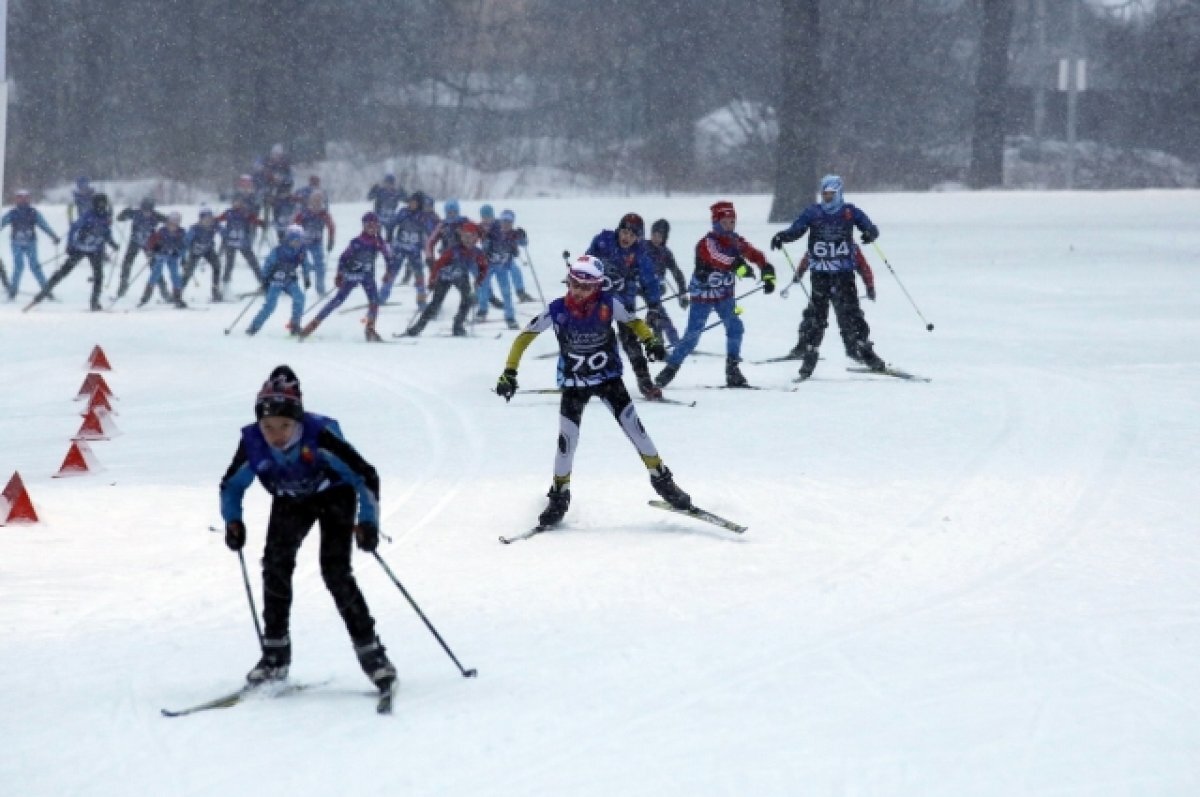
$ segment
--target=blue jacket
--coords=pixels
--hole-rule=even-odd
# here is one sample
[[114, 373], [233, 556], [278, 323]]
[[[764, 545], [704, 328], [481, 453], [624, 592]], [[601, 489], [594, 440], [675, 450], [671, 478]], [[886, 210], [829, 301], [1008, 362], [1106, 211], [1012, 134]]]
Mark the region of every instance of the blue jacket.
[[309, 499], [335, 486], [350, 485], [358, 495], [358, 522], [378, 523], [379, 479], [375, 470], [343, 437], [336, 419], [305, 412], [301, 424], [301, 434], [297, 442], [285, 450], [276, 449], [268, 444], [257, 423], [243, 427], [237, 451], [220, 484], [220, 502], [222, 517], [227, 522], [242, 520], [242, 498], [255, 477], [274, 498]]
[[112, 236], [111, 223], [111, 217], [107, 215], [101, 215], [92, 210], [88, 210], [79, 217], [70, 227], [68, 234], [68, 250], [88, 254], [99, 253], [106, 243], [115, 249], [117, 245]]
[[482, 247], [490, 263], [496, 265], [503, 265], [519, 257], [520, 247], [529, 245], [526, 232], [521, 228], [514, 228], [506, 232], [497, 221], [487, 227], [482, 240]]
[[398, 204], [405, 200], [406, 196], [402, 189], [385, 187], [379, 183], [370, 188], [367, 197], [374, 202], [373, 210], [379, 217], [382, 224], [388, 226], [395, 224]]
[[438, 220], [435, 215], [423, 210], [414, 211], [404, 207], [399, 210], [395, 218], [395, 227], [393, 239], [393, 244], [399, 253], [419, 256], [430, 235], [437, 226]]
[[117, 217], [117, 221], [130, 221], [130, 245], [144, 248], [151, 236], [158, 227], [166, 221], [166, 216], [156, 211], [146, 211], [139, 208], [125, 208]]
[[186, 232], [180, 227], [172, 230], [166, 225], [154, 232], [146, 244], [146, 251], [152, 257], [176, 260], [182, 256], [185, 250]]
[[849, 203], [845, 203], [834, 212], [826, 212], [818, 202], [806, 208], [794, 222], [779, 235], [786, 242], [796, 241], [807, 232], [809, 236], [807, 249], [810, 269], [815, 272], [853, 272], [856, 266], [853, 233], [855, 226], [863, 233], [869, 232], [874, 236], [878, 236], [878, 229], [861, 209]]
[[220, 230], [219, 226], [215, 223], [210, 226], [206, 226], [201, 223], [195, 223], [187, 231], [184, 244], [186, 250], [190, 257], [197, 258], [207, 255], [215, 250], [216, 243], [215, 238]]
[[654, 307], [661, 303], [661, 285], [655, 273], [654, 264], [648, 252], [646, 241], [639, 240], [627, 248], [620, 248], [616, 231], [604, 230], [595, 237], [585, 253], [598, 258], [605, 264], [605, 283], [602, 290], [618, 297], [627, 308], [633, 308], [639, 291], [644, 295], [649, 306]]
[[271, 250], [264, 263], [262, 272], [265, 283], [283, 286], [295, 283], [297, 279], [297, 270], [302, 268], [306, 259], [306, 251], [304, 247], [292, 247], [286, 244], [279, 244]]
[[50, 227], [40, 212], [30, 205], [12, 207], [0, 220], [0, 228], [11, 223], [12, 229], [11, 235], [13, 244], [26, 244], [36, 241], [36, 230], [40, 229], [57, 241], [58, 237]]
[[392, 259], [391, 251], [389, 246], [381, 237], [368, 235], [364, 233], [352, 239], [340, 256], [338, 263], [338, 274], [359, 278], [374, 274], [375, 259], [377, 254], [382, 254], [386, 263]]

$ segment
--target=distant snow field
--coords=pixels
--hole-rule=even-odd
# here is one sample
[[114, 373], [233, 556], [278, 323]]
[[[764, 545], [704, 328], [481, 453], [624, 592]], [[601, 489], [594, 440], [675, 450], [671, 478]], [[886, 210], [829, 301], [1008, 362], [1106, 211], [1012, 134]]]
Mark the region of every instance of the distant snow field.
[[[287, 298], [256, 338], [228, 328], [242, 305], [209, 303], [206, 266], [186, 296], [199, 311], [86, 312], [89, 268], [82, 266], [33, 312], [0, 300], [0, 481], [19, 470], [43, 522], [0, 527], [0, 792], [6, 795], [514, 795], [737, 795], [1156, 795], [1200, 794], [1200, 497], [1200, 191], [847, 194], [881, 227], [880, 248], [864, 249], [877, 277], [878, 302], [863, 301], [877, 351], [889, 362], [933, 379], [927, 385], [849, 372], [832, 315], [815, 376], [794, 392], [707, 390], [724, 382], [721, 357], [694, 356], [666, 392], [696, 407], [637, 403], [638, 413], [677, 479], [698, 505], [750, 526], [743, 536], [645, 506], [654, 496], [637, 455], [601, 404], [588, 406], [574, 473], [574, 500], [563, 528], [505, 547], [496, 540], [534, 524], [551, 480], [558, 397], [520, 392], [507, 404], [492, 392], [514, 334], [492, 320], [466, 339], [445, 337], [457, 297], [414, 345], [366, 344], [359, 313], [335, 314], [304, 344], [286, 338]], [[383, 479], [381, 554], [474, 678], [465, 680], [373, 558], [356, 552], [357, 575], [401, 679], [393, 716], [380, 718], [317, 566], [317, 531], [304, 544], [295, 578], [292, 678], [320, 687], [173, 720], [159, 714], [236, 689], [259, 654], [237, 558], [224, 547], [216, 490], [263, 379], [280, 362], [297, 370], [308, 409], [333, 416]], [[529, 292], [560, 296], [563, 250], [577, 254], [628, 210], [672, 221], [671, 245], [686, 273], [715, 199], [734, 199], [741, 233], [762, 249], [781, 226], [766, 224], [769, 196], [498, 199], [531, 234]], [[98, 472], [53, 479], [81, 422], [76, 394], [95, 344], [112, 360], [113, 436], [91, 444]], [[758, 293], [744, 300], [746, 360], [782, 355], [794, 345], [805, 296], [794, 289], [787, 299]], [[257, 486], [247, 496], [251, 585], [261, 608], [259, 564], [269, 500]], [[526, 354], [519, 376], [523, 389], [554, 386], [553, 335], [543, 335]], [[743, 366], [752, 384], [791, 388], [796, 363]], [[403, 330], [415, 307], [411, 285], [378, 321], [384, 338]], [[339, 249], [357, 230], [365, 204], [335, 205]], [[698, 349], [723, 355], [724, 335], [712, 329]], [[65, 231], [63, 207], [45, 206], [52, 227]], [[937, 329], [929, 333], [893, 275]], [[238, 265], [234, 287], [251, 290], [249, 271]], [[789, 267], [780, 253], [768, 253], [786, 282]]]

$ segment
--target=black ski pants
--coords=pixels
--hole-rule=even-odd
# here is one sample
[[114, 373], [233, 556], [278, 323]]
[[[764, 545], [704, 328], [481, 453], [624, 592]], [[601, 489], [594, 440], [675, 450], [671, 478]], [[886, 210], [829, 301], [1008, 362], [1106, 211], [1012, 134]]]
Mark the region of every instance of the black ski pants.
[[829, 308], [832, 304], [846, 352], [851, 355], [858, 351], [858, 343], [867, 341], [870, 331], [859, 303], [855, 275], [850, 271], [837, 272], [811, 272], [811, 299], [803, 314], [799, 330], [799, 343], [801, 347], [811, 346], [815, 349], [820, 346], [828, 323]]
[[298, 549], [314, 523], [319, 524], [320, 534], [319, 561], [323, 580], [332, 597], [352, 640], [359, 646], [375, 639], [373, 618], [353, 575], [351, 560], [353, 541], [353, 527], [357, 505], [354, 489], [347, 485], [339, 485], [303, 498], [276, 497], [272, 504], [263, 559], [263, 601], [264, 637], [278, 640], [288, 635], [293, 592], [292, 581]]
[[215, 302], [221, 298], [220, 286], [221, 274], [221, 266], [215, 251], [211, 249], [199, 256], [189, 254], [184, 266], [181, 281], [185, 290], [195, 273], [199, 260], [203, 259], [209, 263], [212, 271], [212, 298]]
[[233, 267], [236, 253], [241, 253], [254, 274], [257, 281], [262, 285], [262, 278], [258, 261], [250, 244], [247, 244], [243, 247], [238, 248], [228, 247], [224, 247], [225, 261], [225, 266], [222, 279], [226, 284], [231, 281]]
[[455, 334], [465, 334], [464, 322], [471, 307], [473, 298], [469, 276], [464, 275], [453, 281], [439, 280], [433, 290], [432, 295], [427, 306], [420, 316], [414, 327], [419, 331], [423, 329], [428, 322], [436, 317], [447, 294], [452, 287], [457, 288], [461, 296], [460, 306], [454, 317], [453, 327]]
[[93, 309], [98, 309], [103, 280], [103, 254], [99, 252], [82, 252], [78, 250], [69, 250], [65, 262], [48, 279], [44, 288], [38, 293], [32, 302], [37, 303], [49, 296], [53, 290], [75, 267], [82, 259], [87, 258], [92, 269], [92, 282], [91, 305]]

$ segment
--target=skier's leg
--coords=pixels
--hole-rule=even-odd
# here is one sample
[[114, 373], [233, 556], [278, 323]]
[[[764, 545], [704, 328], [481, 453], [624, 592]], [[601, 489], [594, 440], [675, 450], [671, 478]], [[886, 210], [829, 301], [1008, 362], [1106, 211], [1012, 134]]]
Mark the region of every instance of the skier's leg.
[[263, 607], [264, 637], [268, 639], [285, 639], [290, 631], [290, 611], [293, 597], [292, 580], [298, 549], [316, 519], [316, 513], [306, 500], [277, 498], [272, 502], [262, 562], [263, 574]]
[[367, 604], [353, 574], [352, 563], [353, 531], [356, 509], [356, 497], [351, 487], [339, 486], [320, 493], [317, 510], [321, 536], [319, 558], [322, 577], [349, 634], [357, 646], [365, 644], [375, 639], [375, 624]]

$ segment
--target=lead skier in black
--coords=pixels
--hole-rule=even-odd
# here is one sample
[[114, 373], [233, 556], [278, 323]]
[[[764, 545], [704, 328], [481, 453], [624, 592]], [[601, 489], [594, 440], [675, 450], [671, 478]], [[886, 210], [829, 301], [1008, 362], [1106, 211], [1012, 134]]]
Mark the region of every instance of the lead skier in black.
[[379, 479], [376, 471], [342, 435], [337, 420], [304, 411], [299, 380], [288, 365], [275, 367], [255, 399], [256, 423], [243, 427], [238, 448], [220, 486], [221, 513], [226, 524], [226, 545], [232, 550], [241, 551], [248, 535], [242, 517], [242, 496], [256, 477], [273, 498], [263, 557], [263, 656], [246, 677], [250, 684], [286, 679], [292, 656], [289, 622], [292, 599], [292, 577], [299, 547], [315, 522], [320, 526], [320, 562], [322, 577], [347, 628], [362, 670], [382, 694], [391, 694], [397, 674], [375, 632], [373, 618], [354, 577], [351, 564], [352, 537], [363, 551], [374, 552], [378, 544]]

